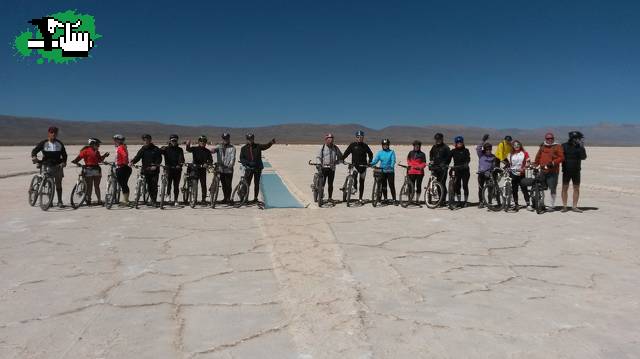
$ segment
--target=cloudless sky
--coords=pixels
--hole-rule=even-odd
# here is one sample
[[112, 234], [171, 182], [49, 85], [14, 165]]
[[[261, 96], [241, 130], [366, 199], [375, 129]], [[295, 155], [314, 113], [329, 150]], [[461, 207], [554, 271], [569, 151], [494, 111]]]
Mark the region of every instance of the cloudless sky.
[[[294, 122], [335, 123], [358, 123], [378, 128], [390, 125], [458, 124], [498, 127], [541, 127], [557, 124], [579, 125], [600, 122], [639, 123], [640, 115], [640, 1], [541, 0], [465, 1], [365, 1], [301, 0], [279, 1], [260, 0], [200, 1], [69, 1], [1, 0], [0, 5], [0, 114], [50, 117], [77, 120], [149, 120], [174, 123], [249, 126]], [[34, 59], [20, 59], [10, 47], [14, 37], [30, 27], [28, 20], [73, 8], [95, 16], [97, 32], [103, 35], [91, 52], [93, 57], [70, 65], [36, 64]]]

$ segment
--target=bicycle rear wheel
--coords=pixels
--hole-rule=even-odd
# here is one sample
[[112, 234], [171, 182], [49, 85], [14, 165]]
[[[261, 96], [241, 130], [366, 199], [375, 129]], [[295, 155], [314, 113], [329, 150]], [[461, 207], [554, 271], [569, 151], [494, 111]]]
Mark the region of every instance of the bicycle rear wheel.
[[486, 207], [490, 210], [496, 212], [502, 210], [503, 207], [502, 196], [501, 192], [498, 186], [494, 184], [490, 184], [483, 187], [482, 194], [482, 199]]
[[28, 197], [29, 205], [31, 206], [35, 206], [38, 198], [38, 193], [42, 178], [40, 175], [35, 175], [32, 179], [29, 188], [28, 193]]
[[427, 208], [434, 209], [438, 207], [443, 200], [443, 189], [442, 184], [436, 181], [431, 181], [425, 190], [425, 204]]
[[83, 178], [76, 183], [73, 188], [71, 194], [70, 198], [71, 208], [75, 209], [79, 208], [86, 199], [87, 193], [87, 184], [85, 179]]
[[210, 188], [210, 205], [212, 209], [214, 209], [216, 205], [217, 200], [219, 191], [219, 177], [215, 175], [214, 176]]
[[44, 211], [47, 211], [51, 206], [53, 201], [54, 191], [55, 184], [53, 178], [46, 178], [41, 184], [39, 191], [40, 208]]
[[248, 196], [248, 187], [247, 183], [242, 180], [238, 184], [234, 189], [232, 193], [232, 199], [234, 208], [238, 208], [246, 204], [246, 203]]

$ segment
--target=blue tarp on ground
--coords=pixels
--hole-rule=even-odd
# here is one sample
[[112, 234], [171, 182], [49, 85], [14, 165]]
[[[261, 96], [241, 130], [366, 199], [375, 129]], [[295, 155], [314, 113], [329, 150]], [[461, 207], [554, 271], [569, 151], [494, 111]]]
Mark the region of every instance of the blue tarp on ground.
[[304, 207], [289, 191], [278, 175], [274, 173], [263, 173], [260, 182], [262, 195], [264, 199], [265, 208], [302, 208]]

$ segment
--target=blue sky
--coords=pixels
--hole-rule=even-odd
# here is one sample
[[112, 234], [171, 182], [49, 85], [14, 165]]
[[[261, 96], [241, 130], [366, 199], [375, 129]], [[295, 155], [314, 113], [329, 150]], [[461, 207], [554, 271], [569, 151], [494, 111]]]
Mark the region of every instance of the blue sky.
[[[599, 122], [640, 123], [640, 21], [640, 1], [526, 1], [522, 0], [486, 1], [238, 1], [40, 1], [2, 0], [0, 8], [0, 96], [0, 114], [26, 115], [81, 120], [148, 120], [174, 123], [234, 126], [252, 126], [294, 122], [335, 123], [357, 123], [378, 128], [390, 125], [456, 124], [498, 127], [541, 127], [558, 124], [580, 125]], [[97, 31], [104, 36], [92, 52], [92, 58], [71, 65], [37, 64], [32, 60], [22, 60], [14, 55], [10, 45], [17, 33], [28, 28], [29, 19], [68, 9], [95, 15]]]

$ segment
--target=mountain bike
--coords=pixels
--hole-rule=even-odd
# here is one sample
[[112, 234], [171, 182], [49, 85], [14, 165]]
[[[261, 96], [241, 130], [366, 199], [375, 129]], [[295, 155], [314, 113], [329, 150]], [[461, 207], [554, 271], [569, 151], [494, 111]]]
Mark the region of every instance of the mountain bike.
[[372, 196], [371, 201], [373, 207], [376, 207], [381, 203], [382, 199], [382, 179], [383, 175], [381, 167], [371, 166], [373, 169], [373, 175], [374, 179], [372, 191]]
[[429, 165], [430, 176], [426, 186], [424, 187], [425, 191], [425, 198], [424, 198], [426, 206], [431, 209], [434, 209], [440, 206], [441, 202], [444, 200], [443, 195], [443, 186], [438, 180], [436, 173], [435, 164], [431, 162]]
[[416, 195], [416, 190], [413, 182], [409, 177], [408, 171], [411, 167], [407, 165], [399, 164], [398, 165], [408, 170], [405, 172], [404, 182], [402, 186], [399, 194], [399, 198], [400, 204], [403, 208], [407, 208], [413, 200]]
[[87, 182], [85, 176], [85, 172], [87, 167], [83, 165], [77, 164], [77, 166], [81, 168], [81, 170], [78, 175], [77, 181], [73, 188], [71, 192], [70, 199], [71, 208], [75, 209], [79, 208], [87, 199]]
[[254, 169], [244, 166], [240, 166], [240, 180], [234, 189], [231, 196], [233, 207], [238, 208], [246, 204], [248, 199], [249, 191], [249, 185], [246, 177], [253, 175]]
[[188, 203], [191, 208], [195, 208], [197, 204], [197, 200], [199, 184], [199, 177], [197, 169], [200, 168], [206, 168], [208, 165], [200, 165], [193, 163], [186, 163], [187, 169], [186, 174], [184, 178], [182, 190], [184, 203], [186, 204]]
[[106, 189], [104, 204], [107, 209], [111, 209], [113, 205], [119, 202], [120, 190], [116, 174], [116, 162], [111, 162], [103, 161], [103, 164], [109, 166], [110, 170], [109, 174], [107, 178], [107, 191]]
[[449, 166], [449, 172], [448, 195], [448, 207], [451, 211], [452, 210], [456, 209], [455, 186], [455, 183], [457, 179], [457, 177], [456, 166]]
[[209, 188], [210, 200], [210, 205], [213, 210], [215, 208], [219, 192], [221, 180], [220, 179], [220, 164], [216, 163], [209, 167], [210, 172], [212, 172], [213, 176], [211, 184]]
[[134, 204], [134, 208], [139, 209], [140, 202], [142, 201], [146, 204], [148, 200], [149, 193], [143, 168], [139, 165], [132, 165], [139, 170], [136, 179], [136, 190]]
[[490, 171], [484, 172], [484, 174], [487, 178], [481, 192], [482, 194], [481, 199], [486, 207], [491, 211], [497, 212], [502, 210], [504, 205], [504, 200], [503, 202], [504, 195], [498, 179], [504, 172], [501, 168], [495, 168]]
[[[159, 194], [160, 196], [159, 201], [159, 205], [160, 209], [164, 209], [165, 197], [170, 198], [170, 194], [171, 190], [168, 186], [168, 182], [169, 172], [170, 169], [180, 169], [181, 167], [180, 165], [176, 166], [171, 166], [159, 165], [162, 169], [162, 173], [160, 177], [160, 190]], [[177, 197], [176, 200], [177, 202]]]
[[545, 179], [544, 174], [539, 166], [529, 166], [528, 169], [532, 170], [533, 177], [527, 177], [522, 179], [521, 184], [527, 187], [532, 187], [529, 191], [532, 205], [535, 210], [537, 214], [541, 214], [545, 212], [544, 197], [544, 192], [547, 188], [546, 180]]
[[504, 180], [504, 184], [502, 185], [503, 203], [503, 208], [505, 212], [508, 212], [511, 208], [513, 196], [512, 179], [510, 175], [511, 170], [508, 166], [504, 168], [503, 176]]
[[55, 185], [55, 179], [52, 171], [61, 165], [49, 165], [45, 164], [41, 161], [37, 161], [36, 163], [40, 173], [33, 176], [28, 191], [28, 198], [30, 206], [35, 206], [39, 199], [39, 205], [42, 210], [46, 211], [51, 207], [53, 200]]
[[355, 195], [357, 191], [356, 184], [360, 174], [357, 169], [359, 167], [367, 167], [362, 165], [358, 166], [354, 165], [355, 164], [345, 162], [346, 165], [348, 165], [348, 171], [347, 176], [345, 179], [343, 187], [339, 189], [343, 192], [343, 202], [346, 202], [347, 207], [351, 207], [351, 196]]
[[320, 208], [323, 204], [324, 190], [324, 176], [322, 172], [322, 167], [320, 163], [313, 163], [309, 159], [308, 165], [316, 167], [316, 171], [314, 174], [311, 186], [314, 202], [316, 202]]

